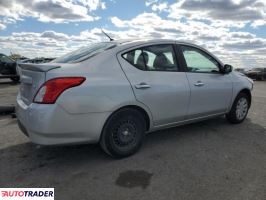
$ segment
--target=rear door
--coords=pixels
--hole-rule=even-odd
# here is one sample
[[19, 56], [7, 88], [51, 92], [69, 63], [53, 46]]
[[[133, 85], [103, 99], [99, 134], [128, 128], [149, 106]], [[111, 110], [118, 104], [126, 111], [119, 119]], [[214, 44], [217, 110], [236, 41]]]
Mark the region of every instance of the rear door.
[[187, 76], [191, 90], [191, 95], [188, 114], [188, 118], [191, 119], [226, 112], [231, 101], [233, 88], [231, 79], [230, 74], [224, 74], [220, 72], [220, 63], [214, 58], [205, 51], [196, 47], [183, 45], [180, 46], [184, 61], [184, 65], [186, 65], [187, 69]]
[[157, 126], [173, 123], [182, 120], [184, 120], [187, 113], [190, 91], [185, 72], [181, 68], [175, 53], [175, 47], [172, 43], [164, 44], [156, 44], [138, 47], [121, 53], [118, 56], [119, 61], [124, 71], [132, 86], [136, 99], [146, 105], [150, 110], [153, 117], [154, 125]]

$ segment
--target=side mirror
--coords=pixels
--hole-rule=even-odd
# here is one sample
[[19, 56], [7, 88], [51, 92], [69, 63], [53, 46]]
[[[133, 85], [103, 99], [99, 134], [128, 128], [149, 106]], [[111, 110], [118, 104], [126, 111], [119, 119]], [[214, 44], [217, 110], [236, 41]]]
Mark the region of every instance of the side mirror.
[[225, 64], [222, 69], [222, 71], [224, 74], [228, 74], [232, 72], [233, 68], [231, 65], [227, 64]]

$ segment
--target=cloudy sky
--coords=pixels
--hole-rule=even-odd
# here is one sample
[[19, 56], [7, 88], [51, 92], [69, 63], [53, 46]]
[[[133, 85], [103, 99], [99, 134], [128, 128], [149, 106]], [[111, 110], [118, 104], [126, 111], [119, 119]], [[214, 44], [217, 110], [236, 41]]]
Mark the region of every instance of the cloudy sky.
[[266, 0], [171, 0], [167, 1], [163, 0], [46, 0], [0, 0], [0, 42], [1, 52], [8, 54], [11, 52], [21, 54], [28, 57], [45, 56], [56, 57], [92, 42], [107, 40], [101, 33], [101, 28], [110, 34], [113, 38], [118, 39], [145, 37], [152, 38], [166, 38], [189, 41], [200, 45], [207, 48], [220, 57], [223, 62], [232, 64], [235, 67], [266, 67]]

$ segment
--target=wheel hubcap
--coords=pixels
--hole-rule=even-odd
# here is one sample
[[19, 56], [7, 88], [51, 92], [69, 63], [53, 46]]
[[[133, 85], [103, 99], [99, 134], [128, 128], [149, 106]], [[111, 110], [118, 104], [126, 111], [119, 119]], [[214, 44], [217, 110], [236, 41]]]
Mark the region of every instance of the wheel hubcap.
[[238, 120], [240, 120], [244, 119], [247, 113], [248, 109], [248, 102], [246, 98], [243, 97], [239, 99], [236, 107], [236, 116]]
[[116, 145], [119, 147], [127, 147], [135, 144], [136, 140], [136, 138], [137, 130], [134, 122], [130, 120], [125, 120], [127, 121], [123, 121], [117, 125], [115, 129], [113, 131], [113, 137], [115, 145]]

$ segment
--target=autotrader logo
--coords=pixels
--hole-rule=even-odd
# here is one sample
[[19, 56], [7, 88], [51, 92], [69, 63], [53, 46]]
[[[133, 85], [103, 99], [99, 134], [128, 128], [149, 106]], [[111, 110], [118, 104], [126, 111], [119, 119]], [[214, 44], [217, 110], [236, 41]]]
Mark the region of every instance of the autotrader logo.
[[37, 200], [35, 199], [42, 200], [54, 200], [54, 188], [0, 188], [0, 200]]

